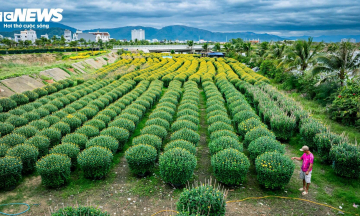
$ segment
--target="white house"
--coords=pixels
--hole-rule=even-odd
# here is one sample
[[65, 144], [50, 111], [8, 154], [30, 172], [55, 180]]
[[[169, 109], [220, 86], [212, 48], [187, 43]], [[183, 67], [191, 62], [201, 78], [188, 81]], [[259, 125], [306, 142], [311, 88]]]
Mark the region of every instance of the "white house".
[[143, 40], [145, 40], [145, 30], [140, 29], [136, 30], [138, 29], [134, 29], [131, 31], [132, 41], [135, 41], [137, 39], [138, 41]]
[[104, 42], [108, 42], [111, 38], [110, 39], [110, 34], [107, 32], [101, 32], [97, 31], [99, 32], [89, 32], [89, 34], [92, 34], [96, 36], [96, 42], [100, 41], [98, 40], [100, 39]]
[[71, 31], [66, 29], [64, 32], [64, 37], [66, 42], [71, 42], [72, 40], [72, 38]]
[[14, 34], [14, 38], [15, 42], [23, 41], [28, 40], [32, 41], [33, 44], [37, 38], [36, 31], [35, 31], [31, 29], [29, 30], [25, 30], [20, 32], [20, 34]]
[[79, 34], [84, 33], [80, 30], [77, 30], [76, 33], [73, 34], [73, 40], [79, 40]]
[[41, 35], [41, 38], [44, 38], [49, 39], [48, 34], [44, 34], [46, 35]]

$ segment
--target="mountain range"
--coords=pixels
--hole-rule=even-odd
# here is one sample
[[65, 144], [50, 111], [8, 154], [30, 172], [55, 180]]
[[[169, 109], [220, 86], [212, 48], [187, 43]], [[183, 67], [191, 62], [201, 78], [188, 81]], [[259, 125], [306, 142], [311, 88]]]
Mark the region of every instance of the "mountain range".
[[[145, 30], [145, 39], [172, 40], [196, 40], [202, 39], [208, 41], [225, 41], [233, 38], [252, 39], [259, 39], [263, 41], [296, 40], [297, 39], [306, 39], [310, 36], [286, 37], [268, 34], [260, 34], [252, 32], [214, 32], [197, 28], [179, 25], [174, 25], [170, 26], [167, 26], [160, 29], [150, 27], [138, 26], [130, 26], [114, 28], [102, 28], [86, 30], [82, 32], [98, 31], [110, 33], [111, 38], [120, 39], [124, 39], [131, 40], [131, 30], [136, 29], [141, 29]], [[38, 37], [41, 35], [48, 34], [50, 39], [54, 35], [63, 35], [65, 29], [68, 29], [75, 33], [76, 29], [72, 27], [59, 23], [46, 23], [51, 27], [47, 29], [40, 28], [36, 29]], [[344, 38], [353, 38], [360, 42], [360, 35], [325, 35], [323, 36], [314, 37], [314, 41], [337, 42]], [[0, 25], [0, 35], [7, 37], [14, 37], [14, 33], [19, 33], [21, 29], [16, 30], [9, 28], [4, 28]], [[41, 23], [33, 23], [36, 25]]]

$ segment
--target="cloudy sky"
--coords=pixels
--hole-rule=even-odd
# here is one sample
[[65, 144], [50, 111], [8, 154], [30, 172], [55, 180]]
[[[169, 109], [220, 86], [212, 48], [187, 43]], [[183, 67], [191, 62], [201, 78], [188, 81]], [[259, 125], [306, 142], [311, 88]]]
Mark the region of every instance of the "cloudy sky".
[[170, 25], [185, 25], [213, 31], [224, 32], [247, 31], [274, 34], [282, 36], [299, 36], [304, 35], [317, 36], [321, 35], [360, 34], [360, 0], [235, 0], [116, 0], [47, 0], [43, 1], [33, 0], [13, 0], [9, 1], [1, 0], [0, 11], [12, 11], [20, 6], [24, 8], [62, 8], [64, 17], [61, 23], [80, 29], [107, 28], [138, 25], [159, 28]]

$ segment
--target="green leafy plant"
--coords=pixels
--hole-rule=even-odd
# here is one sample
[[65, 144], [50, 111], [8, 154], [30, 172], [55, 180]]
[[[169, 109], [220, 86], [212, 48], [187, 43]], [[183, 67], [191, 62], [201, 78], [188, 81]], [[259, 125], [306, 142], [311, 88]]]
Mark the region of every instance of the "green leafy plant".
[[316, 150], [316, 147], [314, 142], [314, 138], [316, 134], [326, 132], [327, 130], [326, 126], [316, 120], [310, 120], [310, 121], [301, 125], [300, 130], [300, 134], [307, 146]]
[[257, 174], [257, 178], [260, 185], [262, 185], [267, 188], [273, 189], [284, 188], [288, 184], [295, 169], [295, 165], [293, 161], [288, 157], [276, 152], [266, 152], [256, 158], [255, 163], [256, 170]]
[[106, 129], [106, 125], [104, 121], [97, 119], [93, 119], [91, 120], [90, 120], [84, 123], [84, 126], [89, 125], [89, 126], [93, 126], [99, 129], [100, 131], [104, 129], [105, 127]]
[[196, 185], [196, 187], [189, 189], [185, 189], [180, 195], [178, 202], [176, 203], [177, 211], [184, 215], [190, 216], [197, 215], [220, 216], [224, 216], [226, 211], [226, 203], [225, 199], [226, 195], [226, 192], [222, 191], [211, 185]]
[[245, 154], [235, 149], [231, 148], [227, 148], [218, 152], [211, 157], [211, 163], [213, 170], [215, 176], [218, 181], [228, 185], [239, 185], [245, 181], [247, 172], [249, 171], [250, 163], [249, 159], [245, 155]]
[[225, 130], [234, 131], [233, 125], [222, 122], [216, 122], [212, 124], [208, 127], [208, 132], [211, 134], [217, 131], [221, 130]]
[[209, 144], [209, 146], [210, 154], [213, 155], [220, 151], [224, 149], [232, 148], [237, 150], [241, 152], [243, 151], [243, 147], [242, 143], [239, 142], [238, 139], [234, 139], [233, 137], [227, 136], [223, 136], [212, 140]]
[[14, 130], [13, 133], [19, 134], [25, 136], [27, 138], [33, 137], [38, 131], [38, 129], [36, 127], [28, 125], [20, 127], [19, 127]]
[[46, 136], [50, 141], [50, 147], [52, 147], [58, 144], [59, 144], [60, 141], [62, 136], [61, 135], [61, 131], [57, 129], [53, 128], [47, 128], [40, 131], [35, 135]]
[[0, 98], [0, 105], [3, 109], [4, 112], [6, 112], [17, 107], [17, 103], [13, 100], [12, 100], [9, 98]]
[[117, 139], [111, 136], [104, 135], [100, 135], [100, 136], [95, 137], [89, 140], [86, 144], [86, 148], [89, 148], [93, 146], [98, 146], [106, 148], [110, 150], [114, 155], [117, 151], [119, 146]]
[[116, 127], [123, 128], [129, 131], [129, 133], [132, 133], [135, 129], [135, 123], [130, 120], [123, 118], [119, 118], [117, 119], [116, 119], [108, 124], [109, 127], [114, 127], [112, 126]]
[[253, 117], [241, 122], [238, 126], [238, 130], [239, 134], [243, 137], [245, 137], [246, 133], [253, 129], [253, 128], [261, 126], [266, 127], [267, 127], [266, 125], [261, 122], [258, 118], [253, 118]]
[[341, 143], [346, 143], [347, 141], [347, 139], [343, 136], [327, 131], [328, 132], [320, 133], [316, 134], [314, 138], [314, 142], [317, 147], [319, 155], [320, 155], [325, 162], [330, 163], [332, 162], [332, 159], [329, 154], [332, 147], [332, 146], [337, 145]]
[[37, 148], [39, 152], [38, 158], [40, 158], [46, 155], [49, 151], [48, 149], [50, 145], [50, 141], [47, 137], [43, 136], [35, 135], [37, 136], [35, 136], [27, 140], [23, 143], [35, 146]]
[[119, 144], [118, 151], [119, 151], [122, 149], [129, 138], [130, 135], [128, 130], [124, 129], [125, 128], [113, 127], [108, 127], [100, 132], [100, 135], [104, 135], [113, 137], [117, 140]]
[[149, 125], [151, 126], [147, 126], [142, 129], [141, 132], [142, 136], [144, 134], [152, 134], [157, 136], [161, 138], [162, 139], [164, 139], [167, 135], [167, 131], [164, 127], [156, 125]]
[[9, 134], [5, 136], [0, 138], [0, 144], [5, 144], [11, 147], [13, 147], [19, 144], [21, 144], [25, 142], [26, 138], [25, 136], [18, 134], [13, 133]]
[[11, 148], [7, 145], [2, 143], [1, 145], [0, 143], [0, 158], [3, 157], [5, 157], [7, 150]]
[[169, 130], [170, 126], [169, 122], [164, 119], [160, 118], [154, 118], [152, 119], [148, 119], [150, 120], [146, 121], [145, 126], [156, 125], [164, 127], [167, 130]]
[[40, 175], [42, 180], [42, 184], [48, 187], [52, 188], [56, 188], [64, 185], [68, 182], [70, 178], [71, 166], [71, 159], [67, 156], [63, 154], [49, 154], [40, 159], [36, 164], [36, 169], [37, 171]]
[[134, 146], [133, 146], [126, 151], [125, 153], [125, 157], [129, 166], [131, 172], [137, 175], [142, 176], [146, 175], [146, 173], [150, 171], [154, 166], [157, 158], [157, 149], [150, 145], [143, 144], [139, 144]]
[[197, 125], [190, 121], [186, 120], [178, 120], [174, 122], [171, 126], [171, 130], [174, 132], [184, 128], [192, 129], [190, 130], [197, 131], [198, 129], [198, 125]]
[[39, 98], [39, 95], [36, 93], [32, 91], [26, 91], [21, 94], [24, 94], [28, 98], [30, 102], [34, 101]]
[[27, 144], [19, 144], [12, 148], [7, 151], [6, 156], [8, 156], [17, 157], [21, 159], [23, 167], [22, 172], [23, 174], [27, 174], [33, 172], [35, 168], [35, 164], [37, 160], [39, 154], [38, 150], [35, 146]]
[[61, 119], [59, 117], [50, 115], [46, 117], [42, 120], [48, 121], [46, 122], [50, 123], [50, 126], [60, 121]]
[[196, 146], [200, 140], [200, 135], [196, 132], [190, 129], [185, 128], [180, 130], [179, 130], [173, 133], [172, 134], [170, 140], [171, 138], [171, 141], [175, 140], [179, 140], [180, 139], [188, 141], [192, 143]]
[[8, 156], [4, 156], [6, 157], [0, 157], [0, 189], [10, 189], [18, 184], [22, 177], [22, 163], [20, 158], [16, 157]]
[[8, 123], [4, 123], [0, 122], [0, 135], [3, 136], [4, 136], [11, 133], [15, 128], [12, 124]]
[[79, 154], [80, 150], [79, 146], [75, 144], [71, 143], [63, 143], [53, 147], [49, 152], [51, 154], [63, 154], [67, 156], [71, 159], [71, 167], [74, 168], [76, 167], [77, 163], [77, 155]]
[[293, 116], [290, 117], [285, 114], [281, 114], [283, 115], [276, 115], [271, 118], [270, 123], [271, 130], [274, 132], [277, 138], [282, 140], [286, 140], [290, 139], [293, 135], [295, 131], [296, 127], [296, 118]]
[[352, 145], [347, 143], [343, 143], [343, 144], [336, 145], [331, 148], [329, 156], [332, 158], [333, 162], [333, 166], [334, 172], [338, 175], [345, 177], [352, 178], [359, 178], [360, 174], [360, 148], [356, 145]]
[[29, 103], [29, 98], [25, 95], [21, 93], [18, 93], [11, 95], [9, 98], [17, 103], [18, 106]]
[[84, 174], [84, 177], [90, 179], [100, 179], [104, 178], [109, 171], [110, 170], [111, 162], [113, 158], [113, 154], [112, 153], [109, 149], [102, 147], [97, 146], [93, 146], [93, 147], [85, 149], [85, 150], [81, 152], [78, 156], [78, 163], [80, 166]]
[[275, 139], [276, 139], [276, 137], [273, 132], [269, 131], [266, 127], [262, 126], [260, 126], [251, 130], [247, 133], [246, 134], [244, 140], [244, 147], [246, 147], [247, 148], [251, 142], [260, 137], [267, 136], [271, 137]]
[[56, 123], [49, 128], [53, 128], [56, 129], [60, 131], [62, 136], [66, 136], [65, 135], [70, 133], [71, 131], [70, 125], [64, 122], [60, 121], [61, 122]]
[[83, 126], [79, 128], [75, 131], [77, 133], [86, 135], [89, 138], [91, 138], [99, 135], [100, 133], [99, 129], [93, 126], [88, 125], [84, 125], [86, 126]]
[[213, 140], [214, 140], [223, 136], [229, 136], [237, 140], [238, 140], [238, 137], [236, 133], [232, 131], [228, 130], [220, 130], [216, 131], [210, 134], [210, 139]]
[[110, 216], [110, 214], [105, 211], [106, 212], [102, 212], [101, 209], [89, 206], [81, 206], [75, 207], [67, 206], [69, 207], [61, 208], [54, 213], [52, 213], [52, 216], [93, 216]]
[[162, 178], [165, 182], [173, 184], [175, 186], [180, 186], [185, 184], [192, 176], [197, 163], [196, 157], [188, 151], [184, 149], [180, 148], [173, 148], [160, 155], [159, 162], [160, 174]]
[[281, 154], [284, 154], [285, 152], [285, 146], [275, 139], [273, 137], [263, 136], [264, 137], [260, 137], [251, 142], [248, 147], [248, 150], [250, 154], [249, 156], [251, 160], [255, 160], [258, 156], [266, 152], [277, 152]]
[[81, 126], [82, 122], [81, 119], [78, 118], [70, 114], [65, 117], [61, 119], [61, 121], [69, 125], [72, 132], [73, 131], [74, 131]]
[[181, 148], [187, 150], [194, 155], [196, 155], [196, 148], [191, 142], [184, 140], [175, 140], [170, 142], [165, 146], [164, 150], [165, 152], [171, 150], [169, 149], [177, 148]]
[[133, 146], [141, 144], [153, 146], [159, 153], [162, 146], [162, 139], [156, 135], [150, 134], [144, 134], [136, 137], [132, 140], [132, 144]]
[[9, 123], [16, 127], [20, 127], [26, 125], [28, 122], [29, 121], [25, 118], [19, 116], [14, 115], [10, 116], [8, 119], [7, 118], [5, 122]]

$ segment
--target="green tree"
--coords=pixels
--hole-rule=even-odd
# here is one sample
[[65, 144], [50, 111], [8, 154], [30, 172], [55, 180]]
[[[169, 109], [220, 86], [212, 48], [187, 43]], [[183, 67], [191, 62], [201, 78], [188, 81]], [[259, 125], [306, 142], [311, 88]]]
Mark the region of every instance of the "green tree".
[[63, 35], [62, 34], [60, 41], [60, 45], [63, 46], [66, 44], [66, 41]]
[[175, 54], [175, 51], [173, 50], [171, 50], [171, 54]]
[[206, 51], [204, 52], [208, 52], [208, 43], [204, 43], [202, 47], [203, 49], [204, 50]]
[[246, 57], [250, 57], [252, 48], [252, 46], [251, 42], [247, 42], [242, 44], [242, 48], [245, 53]]
[[300, 40], [295, 42], [290, 48], [286, 50], [285, 55], [285, 57], [282, 63], [284, 66], [288, 71], [297, 69], [300, 70], [301, 74], [303, 75], [308, 66], [314, 63], [316, 61], [314, 61], [320, 51], [322, 50], [323, 44], [322, 42], [315, 44], [314, 45], [313, 38], [309, 37], [307, 41], [305, 40]]
[[319, 64], [315, 66], [312, 71], [313, 75], [316, 75], [322, 72], [326, 74], [322, 78], [319, 83], [320, 83], [330, 78], [336, 78], [340, 80], [341, 87], [343, 86], [345, 79], [350, 75], [354, 76], [359, 74], [360, 62], [360, 53], [356, 53], [356, 46], [349, 42], [341, 42], [339, 48], [335, 51], [325, 56], [320, 56], [315, 59]]
[[194, 41], [193, 40], [189, 40], [188, 42], [187, 40], [187, 44], [190, 48], [191, 52], [193, 52], [193, 48], [192, 50], [194, 43]]
[[220, 51], [221, 50], [221, 46], [220, 43], [215, 43], [214, 47], [213, 48], [214, 51]]
[[225, 51], [228, 55], [233, 49], [234, 51], [234, 48], [232, 44], [230, 43], [225, 43], [224, 46]]

